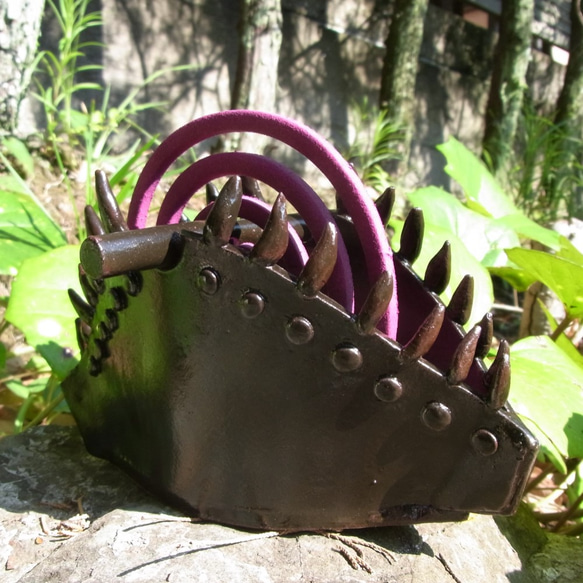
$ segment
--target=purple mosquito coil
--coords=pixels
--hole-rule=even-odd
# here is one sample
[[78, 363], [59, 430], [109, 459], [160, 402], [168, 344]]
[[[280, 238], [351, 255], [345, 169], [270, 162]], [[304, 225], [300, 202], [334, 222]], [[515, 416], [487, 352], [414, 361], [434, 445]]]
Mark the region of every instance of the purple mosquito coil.
[[[90, 208], [85, 209], [89, 236], [81, 248], [80, 280], [86, 300], [71, 290], [82, 358], [63, 388], [89, 451], [121, 466], [144, 485], [190, 515], [234, 525], [283, 531], [337, 529], [462, 519], [470, 512], [511, 513], [517, 507], [539, 446], [506, 402], [510, 384], [508, 346], [503, 340], [490, 369], [483, 362], [492, 341], [492, 317], [488, 314], [466, 334], [472, 303], [473, 279], [464, 277], [446, 308], [437, 295], [449, 284], [450, 250], [447, 243], [428, 265], [423, 281], [410, 268], [421, 250], [424, 216], [414, 208], [405, 221], [399, 253], [393, 256], [385, 231], [394, 198], [390, 188], [373, 204], [352, 167], [329, 144], [308, 127], [274, 114], [237, 110], [204, 116], [178, 129], [158, 147], [144, 167], [134, 191], [126, 224], [103, 172], [97, 172], [96, 187], [100, 217]], [[174, 180], [162, 204], [155, 228], [145, 224], [156, 186], [179, 155], [204, 140], [230, 132], [256, 132], [275, 138], [300, 152], [320, 170], [336, 191], [339, 208], [331, 212], [304, 179], [273, 159], [241, 152], [214, 154], [193, 163]], [[194, 193], [206, 186], [207, 205], [193, 221], [183, 221], [183, 210]], [[262, 199], [259, 182], [280, 192], [272, 207]], [[219, 192], [211, 181], [229, 178]], [[286, 201], [299, 213], [288, 217]]]
[[[365, 254], [371, 284], [386, 271], [393, 280], [392, 252], [388, 244], [384, 226], [375, 207], [366, 194], [362, 183], [352, 168], [329, 143], [308, 127], [278, 115], [244, 110], [233, 110], [199, 118], [177, 130], [158, 148], [144, 169], [136, 186], [129, 213], [128, 222], [130, 228], [143, 228], [155, 189], [163, 175], [180, 155], [203, 140], [225, 133], [236, 132], [255, 132], [275, 138], [292, 147], [312, 161], [329, 180], [353, 220]], [[189, 200], [196, 191], [213, 180], [228, 175], [252, 176], [284, 194], [298, 211], [316, 240], [322, 236], [328, 224], [335, 224], [332, 215], [319, 197], [305, 181], [283, 165], [263, 156], [236, 152], [210, 156], [191, 165], [172, 185], [160, 209], [157, 225], [177, 223]], [[348, 253], [343, 242], [339, 240], [337, 262], [329, 282], [328, 293], [348, 309], [353, 309], [354, 292]], [[395, 339], [398, 318], [397, 295], [395, 289], [386, 315], [379, 324], [379, 329]], [[247, 211], [256, 201], [248, 199], [242, 209], [244, 218]]]

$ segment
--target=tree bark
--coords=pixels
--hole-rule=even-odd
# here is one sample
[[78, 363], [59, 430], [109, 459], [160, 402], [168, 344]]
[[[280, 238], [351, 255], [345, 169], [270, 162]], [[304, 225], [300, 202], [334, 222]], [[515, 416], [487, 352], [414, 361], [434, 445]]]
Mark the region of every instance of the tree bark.
[[534, 13], [534, 0], [503, 0], [500, 31], [494, 59], [494, 66], [486, 112], [486, 125], [483, 143], [484, 156], [488, 158], [495, 173], [502, 169], [512, 149], [518, 119], [522, 105], [524, 92], [526, 85], [526, 74], [531, 55], [532, 24]]
[[[282, 16], [280, 0], [240, 0], [241, 12], [239, 27], [239, 47], [237, 67], [231, 97], [231, 109], [250, 109], [274, 112], [276, 96], [279, 56], [282, 38]], [[264, 139], [254, 134], [246, 134], [241, 136], [237, 147], [251, 151], [258, 151], [262, 149]]]
[[383, 63], [379, 103], [381, 110], [386, 110], [390, 121], [403, 129], [403, 141], [398, 144], [398, 148], [406, 166], [409, 155], [410, 145], [414, 127], [415, 97], [415, 86], [424, 25], [424, 21], [427, 10], [428, 0], [395, 0], [389, 32], [385, 42], [386, 50]]
[[[564, 180], [570, 174], [574, 173], [573, 164], [580, 161], [577, 155], [581, 148], [581, 126], [583, 102], [583, 16], [581, 12], [581, 0], [572, 0], [571, 9], [571, 30], [569, 52], [569, 59], [566, 70], [563, 86], [557, 103], [554, 123], [562, 129], [558, 133], [560, 141], [556, 146], [556, 152], [560, 153], [558, 161], [554, 162], [555, 172], [549, 173], [549, 181], [546, 186], [547, 196], [552, 201], [562, 198], [566, 199], [569, 215], [583, 218], [583, 195], [580, 187], [576, 188], [576, 180]], [[572, 197], [566, 196], [564, 192], [559, 192], [560, 188], [566, 189], [573, 188]]]
[[44, 8], [44, 0], [0, 0], [0, 131], [12, 133], [17, 129], [20, 104], [27, 91], [32, 73], [31, 66], [36, 55], [41, 21]]

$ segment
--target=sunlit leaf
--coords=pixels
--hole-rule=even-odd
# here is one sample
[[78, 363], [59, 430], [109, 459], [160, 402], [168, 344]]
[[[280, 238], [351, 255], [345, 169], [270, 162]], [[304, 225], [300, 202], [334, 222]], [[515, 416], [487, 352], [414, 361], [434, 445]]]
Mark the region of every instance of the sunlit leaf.
[[516, 233], [524, 238], [536, 241], [552, 249], [558, 250], [562, 247], [560, 242], [561, 235], [555, 231], [542, 227], [522, 213], [514, 213], [494, 220], [494, 223], [511, 229]]
[[[536, 280], [529, 272], [518, 268], [511, 264], [504, 266], [492, 266], [487, 265], [490, 275], [499, 277], [507, 282], [518, 291], [522, 292], [527, 290], [529, 286], [533, 284]], [[481, 263], [486, 263], [486, 260]]]
[[569, 315], [575, 318], [583, 316], [583, 265], [572, 262], [559, 256], [540, 251], [515, 248], [506, 251], [509, 258], [520, 267], [530, 273], [539, 281], [551, 289], [563, 303]]
[[500, 250], [499, 254], [502, 260], [507, 264], [507, 257], [500, 251], [506, 248], [519, 245], [519, 240], [512, 228], [508, 227], [464, 206], [456, 197], [440, 188], [430, 186], [416, 190], [407, 196], [415, 207], [420, 207], [424, 212], [425, 222], [455, 234], [464, 244], [474, 257], [481, 261], [493, 250]]
[[[555, 342], [570, 358], [574, 360], [579, 367], [583, 370], [583, 355], [577, 349], [571, 340], [563, 331], [555, 341]], [[552, 333], [557, 327], [557, 322], [543, 301], [538, 298], [538, 305], [545, 315], [550, 325], [551, 331]]]
[[[474, 277], [474, 300], [471, 315], [467, 325], [469, 327], [483, 318], [484, 314], [491, 309], [493, 302], [493, 291], [491, 279], [487, 270], [481, 265], [477, 259], [470, 254], [463, 243], [454, 235], [448, 231], [426, 223], [422, 249], [419, 257], [413, 265], [413, 269], [423, 278], [427, 266], [432, 257], [438, 252], [446, 240], [450, 240], [452, 261], [450, 282], [446, 289], [440, 296], [447, 306], [458, 284], [467, 273]], [[394, 250], [398, 250], [398, 243], [403, 223], [392, 219], [389, 224], [395, 229], [395, 235], [390, 243]]]
[[3, 139], [2, 144], [6, 149], [6, 150], [18, 163], [24, 172], [25, 177], [33, 176], [34, 168], [34, 161], [25, 143], [15, 137], [11, 136]]
[[43, 356], [60, 379], [64, 378], [76, 364], [76, 358], [70, 354], [78, 352], [74, 322], [77, 316], [68, 298], [67, 289], [73, 288], [80, 292], [78, 281], [79, 246], [67, 245], [27, 260], [22, 265], [18, 275], [12, 284], [12, 291], [5, 318], [25, 334], [27, 342]]
[[547, 336], [537, 336], [523, 339], [512, 345], [511, 356], [512, 379], [511, 384], [511, 402], [516, 411], [527, 419], [534, 420], [537, 425], [532, 429], [542, 439], [539, 430], [550, 440], [563, 457], [583, 457], [583, 370]]
[[565, 237], [561, 236], [560, 239], [560, 250], [558, 254], [562, 258], [570, 261], [579, 265], [583, 266], [583, 254], [572, 244], [570, 240]]
[[48, 216], [35, 200], [23, 193], [0, 190], [0, 274], [15, 275], [24, 260], [28, 258], [37, 256], [48, 250], [64, 245], [66, 241], [66, 237], [62, 231]]
[[535, 420], [529, 418], [523, 414], [519, 414], [519, 416], [522, 420], [531, 430], [538, 440], [540, 448], [539, 453], [539, 457], [542, 454], [552, 463], [559, 472], [566, 474], [567, 472], [567, 468], [564, 456], [536, 422]]
[[436, 147], [446, 157], [447, 163], [444, 170], [461, 185], [467, 200], [468, 206], [479, 212], [497, 218], [516, 213], [517, 209], [510, 198], [503, 190], [483, 163], [469, 150], [452, 136], [447, 142]]

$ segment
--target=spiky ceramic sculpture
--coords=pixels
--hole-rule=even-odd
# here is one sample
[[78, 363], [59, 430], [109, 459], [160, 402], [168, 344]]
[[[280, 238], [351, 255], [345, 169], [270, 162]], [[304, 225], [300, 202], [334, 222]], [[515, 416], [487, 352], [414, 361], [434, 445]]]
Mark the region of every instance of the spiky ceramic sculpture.
[[[353, 170], [330, 145], [308, 128], [279, 116], [247, 111], [231, 111], [200, 118], [178, 130], [160, 145], [144, 168], [136, 187], [126, 225], [103, 173], [97, 172], [97, 193], [101, 218], [90, 208], [85, 212], [89, 234], [81, 249], [80, 278], [87, 302], [72, 291], [82, 360], [65, 384], [65, 394], [90, 452], [118, 464], [153, 491], [193, 516], [234, 525], [282, 531], [336, 529], [461, 519], [469, 512], [511, 513], [517, 505], [537, 452], [537, 443], [506, 403], [510, 379], [508, 347], [504, 340], [489, 371], [481, 360], [491, 347], [492, 320], [489, 314], [466, 334], [463, 330], [472, 304], [473, 280], [464, 277], [447, 308], [437, 296], [448, 284], [450, 253], [447, 243], [430, 263], [422, 281], [410, 269], [422, 246], [423, 216], [415, 208], [405, 221], [399, 253], [394, 259], [384, 231], [393, 201], [390, 189], [373, 205]], [[306, 155], [328, 178], [338, 194], [338, 211], [331, 213], [302, 179], [272, 159], [243, 153], [215, 154], [193, 164], [174, 181], [161, 207], [156, 227], [144, 228], [155, 186], [176, 157], [203, 139], [234, 131], [258, 132], [279, 139]], [[206, 184], [209, 204], [193, 222], [181, 222], [182, 211], [192, 194]], [[272, 209], [261, 199], [258, 180], [281, 192]], [[231, 176], [219, 194], [211, 180]], [[297, 210], [300, 217], [286, 217], [286, 198]]]

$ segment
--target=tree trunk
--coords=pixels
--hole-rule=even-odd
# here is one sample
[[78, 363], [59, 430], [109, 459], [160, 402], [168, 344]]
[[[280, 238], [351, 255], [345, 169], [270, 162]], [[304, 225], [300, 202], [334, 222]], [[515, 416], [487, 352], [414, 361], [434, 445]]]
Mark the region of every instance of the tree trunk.
[[[282, 16], [280, 0], [240, 0], [241, 12], [239, 27], [239, 49], [236, 75], [232, 90], [231, 101], [231, 109], [250, 109], [274, 112], [276, 95], [279, 57], [282, 38]], [[236, 147], [250, 151], [261, 151], [264, 142], [263, 138], [254, 134], [246, 134], [241, 136]]]
[[0, 0], [0, 131], [12, 133], [17, 129], [19, 108], [28, 88], [32, 72], [31, 67], [36, 54], [41, 21], [44, 8], [44, 0]]
[[[581, 9], [580, 0], [572, 0], [571, 11], [571, 29], [568, 64], [566, 69], [564, 83], [557, 103], [554, 123], [562, 129], [557, 133], [560, 141], [553, 150], [559, 154], [558, 160], [547, 164], [553, 164], [555, 172], [549, 172], [549, 180], [546, 186], [546, 195], [552, 202], [564, 198], [567, 203], [569, 215], [583, 218], [583, 199], [581, 188], [577, 186], [574, 164], [581, 164], [577, 154], [581, 149], [581, 126], [583, 102], [583, 16]], [[573, 189], [570, 197], [563, 191]]]
[[415, 100], [415, 85], [418, 68], [418, 63], [423, 33], [424, 21], [427, 10], [428, 0], [395, 0], [389, 32], [385, 43], [386, 51], [383, 63], [379, 103], [381, 110], [386, 110], [390, 121], [403, 129], [403, 141], [398, 145], [403, 161], [407, 163], [414, 126]]
[[526, 85], [526, 74], [531, 55], [532, 24], [534, 13], [534, 0], [503, 0], [500, 31], [494, 59], [494, 66], [486, 112], [486, 125], [483, 143], [484, 156], [488, 158], [495, 173], [503, 168], [512, 149], [518, 119], [522, 105], [524, 92]]

